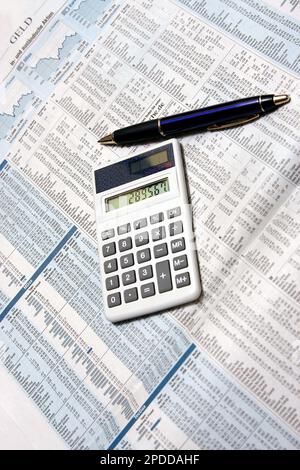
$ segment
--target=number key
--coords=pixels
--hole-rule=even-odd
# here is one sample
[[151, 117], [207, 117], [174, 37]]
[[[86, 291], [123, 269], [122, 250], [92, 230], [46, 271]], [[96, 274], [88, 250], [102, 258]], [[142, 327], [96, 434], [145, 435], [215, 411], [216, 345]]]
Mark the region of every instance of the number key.
[[122, 270], [123, 269], [132, 266], [134, 263], [133, 254], [129, 253], [131, 254], [124, 255], [120, 257], [120, 262]]
[[108, 295], [107, 300], [108, 307], [111, 308], [117, 306], [121, 304], [121, 297], [119, 292], [118, 292]]
[[132, 248], [132, 241], [131, 237], [129, 237], [119, 240], [118, 244], [119, 246], [119, 250], [122, 252]]
[[113, 272], [117, 270], [117, 260], [115, 259], [111, 259], [104, 262], [104, 272], [107, 274]]
[[135, 243], [137, 247], [140, 246], [144, 245], [148, 243], [149, 243], [149, 236], [148, 232], [143, 232], [135, 236]]
[[128, 285], [134, 283], [136, 281], [136, 277], [135, 272], [136, 271], [132, 270], [122, 274], [122, 279], [123, 285]]
[[115, 276], [108, 277], [105, 282], [106, 282], [106, 289], [109, 290], [115, 289], [119, 287], [119, 278], [116, 274]]
[[137, 252], [137, 260], [139, 264], [143, 263], [150, 260], [151, 259], [150, 250], [151, 249], [148, 248], [141, 250]]
[[153, 275], [152, 266], [150, 265], [147, 266], [139, 268], [139, 277], [141, 281], [151, 278]]
[[102, 252], [104, 257], [107, 257], [112, 255], [116, 253], [116, 247], [115, 242], [109, 242], [111, 243], [104, 244], [102, 247]]

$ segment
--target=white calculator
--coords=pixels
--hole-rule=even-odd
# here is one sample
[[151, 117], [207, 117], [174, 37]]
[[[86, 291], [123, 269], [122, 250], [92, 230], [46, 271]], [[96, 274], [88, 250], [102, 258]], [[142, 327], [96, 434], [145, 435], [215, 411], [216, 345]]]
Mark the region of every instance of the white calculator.
[[172, 139], [141, 153], [93, 171], [96, 218], [102, 283], [106, 317], [113, 322], [124, 320], [167, 309], [197, 299], [201, 292], [200, 274], [194, 237], [183, 162], [179, 143]]

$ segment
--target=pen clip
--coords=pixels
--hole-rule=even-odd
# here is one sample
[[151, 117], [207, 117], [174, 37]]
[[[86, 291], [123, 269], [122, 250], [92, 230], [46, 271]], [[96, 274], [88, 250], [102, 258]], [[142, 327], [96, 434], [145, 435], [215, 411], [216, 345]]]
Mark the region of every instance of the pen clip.
[[222, 124], [215, 124], [208, 127], [207, 126], [207, 130], [212, 131], [230, 128], [233, 127], [251, 122], [259, 118], [260, 116], [260, 114], [256, 114], [251, 116], [250, 117], [238, 119], [234, 121], [230, 121], [226, 123]]

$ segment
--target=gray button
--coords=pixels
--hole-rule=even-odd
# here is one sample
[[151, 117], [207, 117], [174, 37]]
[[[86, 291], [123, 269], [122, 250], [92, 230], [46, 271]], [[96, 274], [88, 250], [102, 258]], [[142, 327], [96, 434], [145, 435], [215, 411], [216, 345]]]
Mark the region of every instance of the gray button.
[[160, 262], [156, 264], [156, 271], [158, 287], [159, 292], [162, 293], [172, 290], [172, 283], [170, 271], [170, 265], [168, 260], [166, 260]]
[[155, 214], [150, 217], [150, 222], [151, 224], [155, 224], [164, 220], [164, 216], [162, 212]]
[[175, 253], [181, 251], [185, 249], [185, 242], [184, 238], [178, 238], [180, 239], [172, 240], [171, 243], [171, 249], [173, 253]]
[[174, 270], [179, 270], [187, 267], [188, 265], [187, 257], [186, 255], [182, 255], [173, 259], [173, 262]]
[[180, 207], [177, 207], [173, 208], [167, 211], [167, 214], [168, 218], [173, 218], [178, 216], [181, 215], [181, 209]]
[[141, 292], [142, 298], [146, 298], [154, 295], [155, 294], [155, 290], [154, 283], [149, 283], [141, 286]]
[[151, 258], [150, 249], [148, 248], [141, 250], [137, 252], [137, 262], [140, 264], [150, 260]]
[[131, 231], [130, 223], [125, 223], [127, 224], [120, 225], [117, 230], [119, 235], [123, 235]]
[[155, 241], [161, 240], [161, 239], [165, 238], [166, 234], [164, 225], [156, 228], [151, 231], [152, 236], [152, 240]]
[[186, 272], [186, 273], [176, 275], [175, 278], [176, 287], [179, 288], [184, 287], [190, 285], [190, 278], [189, 273]]
[[115, 276], [108, 277], [105, 281], [106, 285], [106, 289], [109, 290], [115, 289], [119, 287], [119, 278], [116, 274]]
[[132, 241], [131, 237], [129, 237], [119, 240], [118, 244], [119, 246], [119, 250], [122, 252], [132, 248]]
[[104, 257], [110, 256], [116, 253], [116, 247], [115, 242], [111, 242], [102, 246], [102, 252]]
[[104, 262], [104, 272], [107, 274], [113, 272], [117, 270], [117, 259], [112, 259]]
[[124, 291], [124, 299], [126, 303], [133, 302], [131, 301], [136, 301], [138, 299], [138, 295], [137, 290], [134, 286], [134, 288], [128, 289]]
[[117, 306], [121, 304], [121, 297], [119, 292], [118, 292], [108, 295], [107, 299], [108, 307], [111, 308]]
[[133, 225], [134, 225], [134, 229], [137, 230], [146, 226], [147, 226], [147, 219], [145, 218], [141, 218], [143, 219], [136, 220]]
[[120, 257], [120, 260], [121, 268], [124, 268], [122, 269], [132, 266], [134, 263], [133, 254], [128, 254]]
[[149, 243], [149, 236], [148, 232], [142, 232], [135, 236], [135, 242], [136, 246], [141, 246], [146, 244]]
[[169, 230], [170, 236], [178, 235], [179, 234], [183, 232], [183, 226], [182, 221], [177, 221], [170, 224], [169, 225]]
[[154, 255], [155, 258], [159, 258], [167, 255], [168, 253], [168, 248], [166, 243], [161, 243], [163, 244], [155, 245], [153, 249]]
[[152, 267], [153, 266], [149, 265], [147, 266], [146, 266], [139, 268], [139, 277], [141, 281], [151, 278], [153, 275]]
[[136, 271], [132, 270], [122, 274], [122, 279], [123, 285], [128, 285], [134, 283], [136, 281], [136, 277], [135, 272]]
[[106, 240], [106, 239], [114, 237], [115, 233], [114, 229], [112, 228], [113, 229], [108, 229], [102, 232], [101, 235], [102, 240]]

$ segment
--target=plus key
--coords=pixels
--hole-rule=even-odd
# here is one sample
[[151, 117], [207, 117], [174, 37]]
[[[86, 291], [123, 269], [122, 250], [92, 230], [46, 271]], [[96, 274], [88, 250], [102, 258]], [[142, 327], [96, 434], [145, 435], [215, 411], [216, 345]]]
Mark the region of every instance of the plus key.
[[156, 264], [156, 269], [157, 281], [159, 293], [163, 293], [172, 290], [172, 282], [170, 270], [170, 265], [168, 260], [166, 260]]

